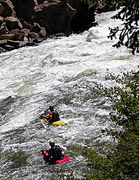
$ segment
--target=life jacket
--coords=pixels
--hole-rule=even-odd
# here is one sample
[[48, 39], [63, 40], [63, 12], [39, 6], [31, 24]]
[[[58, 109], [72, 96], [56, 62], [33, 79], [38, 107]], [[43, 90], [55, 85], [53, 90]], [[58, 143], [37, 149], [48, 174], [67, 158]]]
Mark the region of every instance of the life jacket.
[[51, 119], [52, 122], [59, 121], [60, 120], [59, 115], [60, 114], [56, 111], [51, 112], [53, 113], [52, 116], [52, 121]]
[[49, 154], [53, 157], [52, 158], [56, 160], [61, 159], [62, 155], [62, 150], [60, 146], [59, 145], [55, 145], [50, 152], [53, 154]]
[[60, 159], [62, 155], [62, 150], [60, 146], [59, 145], [55, 145], [56, 157], [57, 155], [56, 159]]

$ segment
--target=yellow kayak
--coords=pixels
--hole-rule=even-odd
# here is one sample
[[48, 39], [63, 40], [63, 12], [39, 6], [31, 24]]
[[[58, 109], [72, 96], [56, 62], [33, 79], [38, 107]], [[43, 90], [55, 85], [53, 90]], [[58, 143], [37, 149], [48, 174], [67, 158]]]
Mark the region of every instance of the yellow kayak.
[[41, 120], [42, 125], [44, 126], [49, 124], [50, 125], [58, 126], [59, 125], [64, 125], [68, 123], [64, 120], [56, 121], [52, 123], [49, 123], [47, 119], [43, 120]]

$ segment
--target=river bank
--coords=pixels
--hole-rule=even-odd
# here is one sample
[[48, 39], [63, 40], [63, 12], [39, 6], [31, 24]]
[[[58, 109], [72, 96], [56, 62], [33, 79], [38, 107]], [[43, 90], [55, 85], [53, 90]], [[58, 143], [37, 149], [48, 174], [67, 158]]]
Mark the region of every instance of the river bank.
[[1, 0], [0, 3], [0, 52], [4, 52], [26, 46], [31, 46], [36, 45], [40, 42], [53, 35], [57, 34], [56, 36], [60, 35], [67, 36], [74, 32], [80, 32], [86, 29], [95, 19], [95, 10], [99, 5], [97, 1], [94, 1], [94, 3], [84, 3], [84, 1], [79, 0], [75, 1], [71, 0], [54, 0], [50, 1], [42, 0], [30, 0], [26, 1], [20, 0], [21, 1], [5, 0]]

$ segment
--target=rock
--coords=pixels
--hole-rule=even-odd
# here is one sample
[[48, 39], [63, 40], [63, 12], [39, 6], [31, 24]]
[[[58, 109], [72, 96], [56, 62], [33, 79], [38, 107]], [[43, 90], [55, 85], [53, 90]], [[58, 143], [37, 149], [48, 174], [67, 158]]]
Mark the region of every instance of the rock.
[[11, 30], [16, 29], [17, 28], [22, 29], [23, 27], [20, 21], [18, 21], [20, 20], [15, 17], [11, 16], [10, 16], [5, 19], [7, 26], [8, 29]]
[[4, 6], [3, 8], [2, 4], [0, 4], [0, 16], [1, 16], [4, 10]]
[[13, 0], [14, 7], [16, 12], [17, 17], [19, 18], [23, 18], [25, 20], [31, 21], [30, 20], [32, 17], [33, 16], [35, 3], [34, 0]]
[[46, 39], [46, 37], [40, 37], [37, 39], [33, 41], [37, 43], [37, 44], [42, 42], [42, 41]]
[[8, 42], [7, 40], [8, 44], [16, 48], [18, 48], [19, 47], [20, 41], [18, 41], [8, 40]]
[[4, 21], [4, 18], [0, 16], [0, 27]]
[[36, 6], [38, 5], [38, 0], [34, 0], [35, 7]]
[[94, 3], [90, 4], [90, 5], [81, 0], [68, 0], [68, 2], [72, 7], [76, 9], [76, 13], [74, 17], [72, 18], [71, 23], [71, 28], [73, 32], [81, 32], [87, 29], [90, 23], [93, 23], [91, 22], [95, 21], [95, 14], [94, 16], [95, 9], [97, 5], [96, 6], [97, 1], [95, 0], [94, 1]]
[[25, 45], [30, 46], [36, 46], [39, 45], [35, 42], [29, 42]]
[[11, 45], [8, 44], [4, 46], [4, 49], [10, 51], [15, 49], [15, 47]]
[[38, 3], [39, 5], [43, 3], [45, 0], [38, 0]]
[[3, 34], [1, 35], [0, 36], [0, 40], [4, 40], [2, 39], [9, 40], [14, 40], [15, 35], [13, 34]]
[[32, 26], [30, 22], [24, 21], [22, 22], [23, 28], [30, 29], [32, 28]]
[[5, 104], [15, 102], [16, 98], [16, 96], [9, 96], [3, 100], [2, 103], [7, 103]]
[[15, 30], [11, 30], [10, 33], [10, 34], [14, 34], [14, 38], [15, 36], [14, 40], [16, 40], [23, 41], [24, 37], [24, 34], [21, 30], [17, 29], [13, 29]]
[[14, 6], [13, 5], [11, 1], [9, 0], [4, 0], [6, 1], [2, 2], [2, 4], [4, 8], [2, 15], [4, 17], [11, 16], [15, 16]]
[[30, 30], [37, 33], [39, 33], [41, 29], [41, 26], [37, 23], [35, 22], [32, 29]]
[[29, 36], [30, 39], [31, 37], [31, 41], [32, 41], [36, 40], [39, 36], [38, 33], [32, 32], [30, 32], [28, 36]]
[[25, 35], [24, 40], [24, 42], [27, 43], [28, 41], [28, 39]]
[[4, 24], [3, 22], [0, 28], [0, 35], [5, 34], [9, 31], [8, 30], [6, 26], [6, 25], [5, 21]]
[[24, 33], [24, 36], [28, 37], [28, 36], [30, 32], [30, 30], [26, 28], [25, 28], [20, 31]]
[[25, 36], [23, 41], [20, 41], [19, 47], [23, 47], [26, 46], [28, 42], [29, 42], [27, 37]]
[[23, 42], [28, 43], [28, 39], [25, 35], [24, 40], [25, 41]]
[[7, 40], [5, 38], [4, 40], [0, 40], [0, 46], [2, 47], [7, 44]]
[[0, 48], [0, 53], [2, 53], [6, 52], [6, 49], [5, 49], [1, 47]]
[[45, 27], [42, 27], [39, 33], [40, 37], [46, 37], [47, 34], [46, 31]]
[[5, 41], [1, 41], [2, 46], [8, 49], [16, 48], [21, 47], [27, 45], [36, 45], [36, 42], [40, 42], [48, 37], [55, 37], [55, 35], [59, 36], [60, 34], [68, 36], [71, 32], [80, 32], [88, 28], [94, 24], [94, 11], [96, 6], [96, 2], [101, 0], [93, 0], [94, 4], [89, 4], [83, 3], [86, 1], [80, 0], [0, 0], [0, 39]]
[[62, 1], [58, 0], [54, 0], [52, 1], [45, 1], [34, 9], [34, 21], [38, 22], [41, 25], [39, 26], [45, 27], [46, 30], [48, 35], [59, 33], [64, 33], [66, 34], [70, 32], [71, 28], [70, 29], [70, 24], [71, 20], [74, 15], [76, 11], [75, 9], [71, 8], [72, 7], [68, 5], [65, 0]]

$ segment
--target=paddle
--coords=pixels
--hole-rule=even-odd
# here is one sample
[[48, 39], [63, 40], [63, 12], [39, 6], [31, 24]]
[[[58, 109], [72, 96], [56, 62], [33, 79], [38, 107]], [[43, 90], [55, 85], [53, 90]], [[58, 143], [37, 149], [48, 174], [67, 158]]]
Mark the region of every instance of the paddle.
[[50, 109], [46, 109], [48, 110], [44, 110], [46, 111], [40, 116], [41, 122], [44, 127], [45, 128], [46, 128], [46, 124], [50, 123], [49, 122], [47, 117], [49, 116], [46, 116], [46, 112]]
[[48, 112], [47, 112], [49, 109], [50, 108], [46, 109], [42, 115], [41, 114], [40, 119], [46, 118], [45, 114], [48, 114]]

